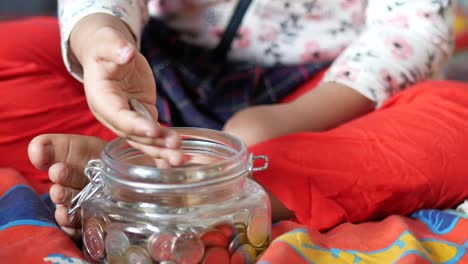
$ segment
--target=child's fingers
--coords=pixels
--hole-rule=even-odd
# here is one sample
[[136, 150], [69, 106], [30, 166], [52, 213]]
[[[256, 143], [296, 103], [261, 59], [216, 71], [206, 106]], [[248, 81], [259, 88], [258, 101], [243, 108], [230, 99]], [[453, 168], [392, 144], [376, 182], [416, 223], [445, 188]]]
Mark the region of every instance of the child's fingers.
[[68, 206], [59, 205], [56, 207], [55, 214], [55, 218], [58, 224], [62, 227], [68, 228], [72, 228], [77, 227], [81, 225], [81, 215], [78, 211], [72, 223], [70, 220], [70, 218], [68, 214]]
[[90, 106], [97, 119], [115, 132], [120, 137], [136, 136], [143, 137], [160, 137], [160, 127], [152, 121], [146, 119], [138, 114], [137, 112], [130, 110], [127, 95], [120, 91], [119, 90], [120, 83], [109, 82], [96, 83], [99, 89], [94, 89], [90, 88], [87, 92], [87, 98]]
[[[151, 157], [155, 159], [159, 159], [167, 161], [171, 166], [179, 166], [183, 164], [184, 160], [184, 156], [182, 151], [178, 149], [172, 149], [156, 147], [154, 146], [141, 144], [133, 141], [128, 141], [129, 144], [135, 148], [138, 149]], [[158, 167], [158, 162], [156, 164]]]
[[153, 146], [157, 147], [173, 149], [177, 149], [180, 147], [181, 143], [181, 139], [179, 135], [175, 130], [168, 128], [161, 128], [160, 132], [160, 136], [156, 138], [145, 137], [133, 136], [127, 136], [127, 139], [131, 141], [145, 145]]

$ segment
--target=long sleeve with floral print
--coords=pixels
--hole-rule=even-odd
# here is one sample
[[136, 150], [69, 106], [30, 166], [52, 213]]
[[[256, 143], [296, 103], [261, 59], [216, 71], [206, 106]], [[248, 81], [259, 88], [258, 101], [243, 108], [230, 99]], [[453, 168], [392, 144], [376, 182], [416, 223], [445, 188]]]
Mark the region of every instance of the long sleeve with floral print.
[[[452, 25], [454, 18], [454, 0], [275, 0], [253, 0], [238, 31], [229, 54], [230, 59], [245, 60], [264, 65], [283, 64], [294, 64], [329, 61], [333, 62], [323, 81], [340, 83], [350, 87], [380, 105], [383, 101], [412, 84], [437, 76], [452, 51]], [[66, 64], [71, 73], [79, 79], [83, 72], [70, 53], [67, 43], [74, 25], [83, 17], [93, 13], [106, 13], [118, 17], [128, 25], [138, 40], [149, 14], [162, 20], [168, 25], [179, 32], [186, 41], [206, 47], [214, 47], [218, 43], [238, 1], [231, 0], [59, 0], [59, 18], [61, 26], [63, 56]]]

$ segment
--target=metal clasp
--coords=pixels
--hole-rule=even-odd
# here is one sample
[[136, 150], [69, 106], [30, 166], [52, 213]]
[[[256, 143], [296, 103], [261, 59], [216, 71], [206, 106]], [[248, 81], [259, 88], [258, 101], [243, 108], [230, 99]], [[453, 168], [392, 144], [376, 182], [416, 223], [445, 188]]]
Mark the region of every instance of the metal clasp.
[[[269, 158], [266, 156], [262, 155], [258, 156], [251, 154], [250, 153], [249, 160], [249, 171], [251, 172], [255, 172], [265, 170], [268, 168]], [[264, 162], [263, 166], [259, 167], [254, 167], [254, 161], [260, 159], [264, 161]]]
[[102, 188], [102, 180], [100, 175], [102, 167], [102, 163], [101, 160], [90, 160], [87, 166], [84, 171], [84, 174], [89, 178], [89, 183], [73, 198], [69, 207], [67, 211], [71, 222], [73, 222], [77, 212], [84, 203], [90, 198], [99, 190]]

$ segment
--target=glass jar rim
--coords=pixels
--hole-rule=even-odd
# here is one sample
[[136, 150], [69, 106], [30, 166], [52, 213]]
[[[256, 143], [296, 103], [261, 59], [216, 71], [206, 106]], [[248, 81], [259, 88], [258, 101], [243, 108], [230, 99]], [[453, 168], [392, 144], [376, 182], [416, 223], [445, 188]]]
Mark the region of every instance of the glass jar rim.
[[127, 153], [130, 152], [143, 154], [128, 144], [124, 138], [118, 138], [108, 143], [105, 147], [102, 153], [102, 159], [104, 167], [104, 172], [109, 171], [105, 174], [112, 174], [112, 178], [124, 178], [135, 181], [160, 185], [171, 185], [175, 184], [179, 185], [188, 184], [192, 187], [197, 183], [203, 184], [208, 184], [209, 182], [222, 180], [220, 178], [226, 179], [227, 174], [232, 175], [245, 173], [249, 168], [249, 161], [246, 144], [238, 138], [234, 136], [221, 131], [202, 128], [182, 127], [175, 127], [173, 128], [182, 138], [182, 148], [185, 154], [187, 150], [183, 147], [197, 147], [193, 145], [199, 144], [200, 149], [209, 152], [209, 146], [220, 150], [224, 150], [230, 155], [218, 161], [212, 163], [199, 165], [191, 167], [157, 168], [152, 166], [136, 165], [122, 160], [122, 153], [119, 152], [123, 147]]

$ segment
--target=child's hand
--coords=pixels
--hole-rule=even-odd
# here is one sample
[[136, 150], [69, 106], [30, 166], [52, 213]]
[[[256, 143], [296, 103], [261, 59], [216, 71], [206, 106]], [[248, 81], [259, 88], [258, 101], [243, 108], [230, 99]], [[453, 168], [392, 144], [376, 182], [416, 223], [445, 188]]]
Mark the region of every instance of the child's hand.
[[134, 98], [141, 102], [151, 114], [154, 120], [157, 120], [157, 111], [155, 107], [156, 95], [156, 89], [153, 74], [147, 60], [137, 50], [129, 38], [128, 28], [126, 32], [113, 26], [104, 26], [90, 32], [82, 30], [86, 33], [86, 40], [81, 36], [72, 36], [70, 41], [76, 41], [72, 45], [72, 49], [79, 50], [77, 57], [83, 68], [83, 74], [86, 97], [89, 107], [97, 119], [119, 136], [127, 139], [129, 144], [151, 156], [165, 160], [171, 165], [179, 165], [183, 162], [182, 153], [177, 149], [180, 145], [180, 137], [176, 132], [168, 128], [163, 128], [156, 122], [146, 119], [130, 109], [129, 99]]

